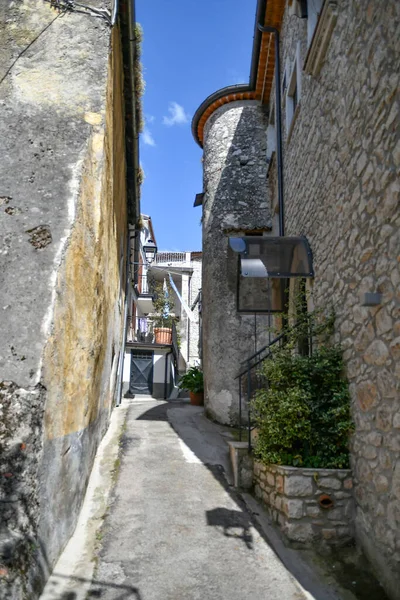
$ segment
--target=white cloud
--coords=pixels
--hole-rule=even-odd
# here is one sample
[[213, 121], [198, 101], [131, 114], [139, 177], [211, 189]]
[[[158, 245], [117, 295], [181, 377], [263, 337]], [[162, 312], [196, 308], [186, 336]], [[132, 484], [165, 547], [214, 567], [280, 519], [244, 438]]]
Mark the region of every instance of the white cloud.
[[186, 114], [184, 108], [176, 102], [170, 102], [168, 108], [169, 116], [163, 116], [163, 124], [168, 126], [172, 126], [176, 124], [184, 124], [188, 122], [190, 118], [188, 114]]
[[146, 114], [145, 117], [145, 121], [150, 124], [154, 122], [155, 120], [155, 116], [148, 114]]
[[142, 133], [142, 139], [144, 144], [147, 145], [152, 146], [156, 146], [155, 141], [150, 131], [145, 127]]

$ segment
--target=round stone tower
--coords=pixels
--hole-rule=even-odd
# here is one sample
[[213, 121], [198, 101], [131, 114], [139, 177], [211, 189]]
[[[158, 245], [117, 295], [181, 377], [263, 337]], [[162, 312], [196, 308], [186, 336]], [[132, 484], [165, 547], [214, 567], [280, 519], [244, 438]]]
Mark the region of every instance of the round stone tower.
[[237, 376], [243, 360], [254, 352], [256, 331], [254, 315], [237, 313], [238, 256], [229, 249], [228, 235], [239, 235], [250, 232], [271, 231], [271, 217], [267, 194], [266, 119], [259, 102], [251, 100], [231, 102], [217, 108], [205, 122], [203, 138], [204, 142], [203, 255], [203, 366], [205, 382], [205, 404], [208, 415], [220, 422], [233, 425], [237, 423], [239, 406], [239, 386]]

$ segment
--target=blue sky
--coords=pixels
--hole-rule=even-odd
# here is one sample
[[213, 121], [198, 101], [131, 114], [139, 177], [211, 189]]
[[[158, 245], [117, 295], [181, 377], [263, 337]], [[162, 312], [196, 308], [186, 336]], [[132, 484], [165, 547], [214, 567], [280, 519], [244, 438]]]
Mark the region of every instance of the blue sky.
[[144, 97], [144, 110], [147, 120], [145, 131], [141, 136], [140, 159], [146, 176], [142, 191], [142, 212], [152, 217], [159, 250], [201, 250], [201, 208], [193, 208], [195, 194], [202, 191], [201, 149], [196, 144], [191, 134], [191, 118], [202, 101], [211, 93], [224, 86], [237, 83], [246, 83], [249, 78], [256, 0], [136, 0], [136, 18], [144, 29], [143, 62], [146, 90]]

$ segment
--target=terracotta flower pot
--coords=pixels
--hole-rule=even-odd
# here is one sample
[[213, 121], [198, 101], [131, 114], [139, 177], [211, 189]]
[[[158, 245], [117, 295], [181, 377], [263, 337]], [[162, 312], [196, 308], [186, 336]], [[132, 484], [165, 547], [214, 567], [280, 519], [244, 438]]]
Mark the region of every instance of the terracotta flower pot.
[[190, 391], [189, 393], [190, 399], [190, 403], [193, 405], [199, 406], [203, 406], [204, 402], [204, 394], [203, 392], [197, 393]]
[[155, 339], [155, 343], [162, 344], [171, 344], [172, 342], [172, 328], [160, 327], [155, 327], [154, 330]]

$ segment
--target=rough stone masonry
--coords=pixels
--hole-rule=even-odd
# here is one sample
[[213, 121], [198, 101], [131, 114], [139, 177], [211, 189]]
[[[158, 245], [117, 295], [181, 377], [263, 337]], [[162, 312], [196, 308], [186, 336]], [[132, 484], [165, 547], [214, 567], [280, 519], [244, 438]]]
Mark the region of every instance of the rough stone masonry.
[[121, 31], [118, 26], [111, 31], [105, 20], [85, 14], [59, 12], [41, 0], [0, 3], [0, 157], [1, 296], [0, 313], [0, 457], [1, 508], [0, 543], [0, 598], [36, 598], [75, 526], [95, 452], [106, 427], [111, 409], [121, 335], [124, 294], [124, 263], [127, 224]]
[[[282, 69], [286, 70], [288, 83], [296, 58], [300, 61], [299, 103], [291, 127], [284, 127], [284, 174], [286, 235], [307, 235], [313, 252], [315, 276], [312, 288], [312, 299], [316, 307], [333, 307], [336, 314], [337, 340], [342, 343], [352, 399], [352, 409], [355, 425], [351, 454], [356, 504], [356, 535], [388, 592], [397, 597], [400, 581], [400, 314], [400, 239], [399, 194], [400, 142], [398, 122], [399, 106], [400, 4], [394, 0], [387, 1], [383, 11], [381, 3], [374, 1], [355, 2], [341, 0], [336, 3], [337, 18], [324, 62], [317, 77], [308, 75], [303, 70], [307, 52], [307, 22], [286, 11], [282, 27]], [[381, 303], [374, 307], [363, 306], [363, 294], [376, 291], [382, 295]], [[285, 124], [287, 100], [284, 93], [282, 107]], [[270, 111], [275, 100], [271, 97]]]
[[255, 462], [254, 467], [255, 494], [266, 506], [273, 520], [279, 524], [289, 540], [303, 544], [315, 544], [326, 543], [334, 545], [346, 545], [354, 538], [354, 503], [352, 491], [353, 483], [350, 470], [342, 469], [317, 469], [301, 468], [273, 465], [265, 465], [260, 462]]
[[236, 300], [237, 258], [228, 250], [228, 235], [242, 234], [247, 231], [268, 231], [272, 227], [266, 186], [260, 185], [266, 179], [267, 167], [265, 159], [266, 145], [264, 112], [256, 103], [238, 101], [218, 109], [207, 122], [205, 129], [204, 159], [203, 244], [203, 267], [202, 282], [204, 310], [203, 319], [203, 365], [205, 380], [205, 406], [210, 416], [222, 423], [237, 423], [239, 401], [237, 375], [242, 360], [254, 351], [254, 316], [238, 314]]

